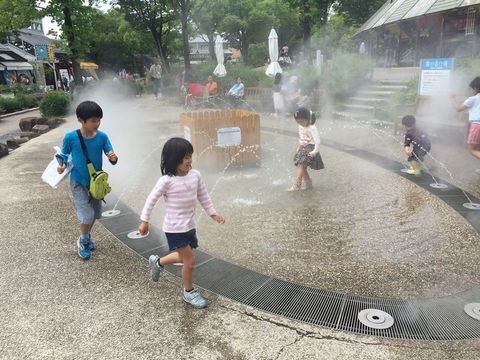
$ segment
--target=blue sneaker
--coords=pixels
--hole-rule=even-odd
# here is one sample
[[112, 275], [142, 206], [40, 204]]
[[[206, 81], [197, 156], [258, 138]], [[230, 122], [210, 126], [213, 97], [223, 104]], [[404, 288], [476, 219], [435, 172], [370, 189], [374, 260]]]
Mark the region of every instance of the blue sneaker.
[[155, 255], [151, 255], [149, 258], [149, 263], [151, 268], [150, 277], [151, 275], [151, 280], [158, 283], [160, 272], [163, 271], [164, 267], [159, 265], [158, 262], [159, 256]]
[[205, 308], [208, 304], [207, 300], [201, 296], [198, 288], [194, 288], [189, 292], [188, 292], [184, 289], [183, 295], [183, 299], [185, 302], [190, 304], [196, 308], [199, 309]]
[[78, 255], [83, 259], [89, 260], [88, 259], [90, 258], [91, 254], [91, 253], [88, 247], [88, 239], [82, 239], [80, 236], [77, 242], [78, 251]]
[[90, 251], [92, 251], [96, 249], [97, 247], [95, 243], [92, 239], [91, 234], [88, 234], [88, 239], [87, 246]]

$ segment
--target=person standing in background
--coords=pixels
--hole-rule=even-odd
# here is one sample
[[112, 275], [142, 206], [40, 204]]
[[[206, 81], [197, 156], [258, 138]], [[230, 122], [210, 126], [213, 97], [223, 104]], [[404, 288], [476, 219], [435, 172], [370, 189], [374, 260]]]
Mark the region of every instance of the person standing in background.
[[155, 97], [155, 99], [158, 99], [158, 93], [160, 88], [161, 91], [161, 85], [162, 71], [161, 67], [160, 62], [157, 58], [154, 63], [154, 64], [151, 65], [149, 72], [150, 76], [152, 80], [153, 88], [153, 93]]

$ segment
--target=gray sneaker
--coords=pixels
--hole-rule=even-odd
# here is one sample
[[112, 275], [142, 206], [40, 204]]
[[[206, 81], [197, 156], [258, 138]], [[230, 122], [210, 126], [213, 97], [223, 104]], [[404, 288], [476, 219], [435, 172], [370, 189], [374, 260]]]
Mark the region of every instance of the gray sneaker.
[[151, 275], [151, 280], [155, 282], [158, 282], [160, 273], [164, 268], [164, 267], [159, 265], [158, 262], [159, 256], [155, 255], [151, 255], [149, 258], [149, 263], [151, 268], [150, 277]]
[[196, 308], [200, 309], [204, 308], [208, 305], [208, 301], [200, 295], [199, 289], [198, 288], [194, 288], [189, 292], [187, 292], [184, 288], [183, 296], [183, 300]]

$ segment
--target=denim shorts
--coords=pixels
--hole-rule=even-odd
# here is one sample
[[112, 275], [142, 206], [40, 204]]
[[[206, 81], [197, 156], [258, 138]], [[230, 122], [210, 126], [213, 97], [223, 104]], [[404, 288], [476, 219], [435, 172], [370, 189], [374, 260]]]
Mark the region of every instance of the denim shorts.
[[71, 180], [70, 184], [77, 215], [78, 222], [81, 224], [92, 224], [95, 219], [101, 218], [102, 200], [92, 199], [86, 186], [76, 181]]
[[189, 231], [182, 233], [165, 233], [168, 242], [169, 250], [172, 251], [183, 248], [189, 246], [193, 249], [198, 247], [198, 240], [196, 236], [196, 228]]

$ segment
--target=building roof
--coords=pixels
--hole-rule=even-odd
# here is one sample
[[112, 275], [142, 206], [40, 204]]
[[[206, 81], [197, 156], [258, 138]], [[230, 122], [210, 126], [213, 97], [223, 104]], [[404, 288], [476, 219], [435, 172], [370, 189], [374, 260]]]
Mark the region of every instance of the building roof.
[[359, 29], [358, 33], [385, 25], [391, 23], [416, 17], [429, 14], [441, 12], [457, 8], [460, 8], [480, 4], [480, 0], [387, 0], [381, 8]]
[[34, 46], [37, 45], [50, 45], [53, 41], [53, 40], [46, 36], [35, 31], [28, 29], [23, 29], [19, 32], [18, 36], [20, 39]]

